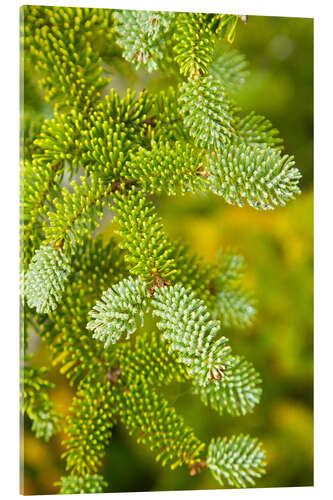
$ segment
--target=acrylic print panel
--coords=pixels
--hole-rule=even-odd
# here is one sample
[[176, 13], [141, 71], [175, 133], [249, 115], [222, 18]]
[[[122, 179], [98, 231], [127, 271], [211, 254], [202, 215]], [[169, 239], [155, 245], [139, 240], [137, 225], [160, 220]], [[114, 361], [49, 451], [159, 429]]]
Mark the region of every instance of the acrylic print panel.
[[25, 495], [40, 494], [222, 489], [227, 488], [306, 486], [313, 485], [312, 340], [312, 275], [313, 23], [312, 19], [221, 14], [135, 11], [61, 7], [25, 6], [21, 12], [22, 107], [21, 130], [22, 213], [21, 228], [21, 329], [22, 491]]

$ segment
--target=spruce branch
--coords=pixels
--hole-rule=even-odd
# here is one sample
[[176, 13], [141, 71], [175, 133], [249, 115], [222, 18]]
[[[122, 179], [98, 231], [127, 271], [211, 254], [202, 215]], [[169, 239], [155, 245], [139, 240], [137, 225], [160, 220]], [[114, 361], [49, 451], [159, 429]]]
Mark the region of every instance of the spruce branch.
[[49, 391], [55, 387], [45, 376], [48, 371], [47, 367], [38, 368], [26, 365], [22, 365], [20, 371], [20, 401], [21, 411], [23, 415], [27, 415], [32, 422], [32, 430], [36, 435], [37, 438], [42, 438], [47, 441], [60, 429], [61, 415], [54, 410], [54, 406], [49, 395]]
[[204, 164], [205, 156], [203, 151], [197, 150], [188, 144], [184, 145], [182, 141], [171, 144], [165, 141], [158, 143], [153, 143], [151, 151], [141, 148], [135, 153], [132, 153], [130, 159], [126, 164], [125, 177], [139, 182], [145, 191], [152, 193], [159, 193], [164, 191], [169, 195], [173, 195], [179, 192], [183, 194], [189, 191], [196, 191], [203, 187], [203, 179], [200, 175], [200, 171], [204, 169]]
[[[80, 111], [76, 110], [72, 110], [67, 113], [63, 113], [55, 112], [53, 119], [47, 119], [43, 122], [40, 133], [35, 139], [34, 144], [39, 150], [33, 157], [34, 161], [43, 167], [45, 164], [52, 167], [61, 174], [65, 171], [69, 171], [72, 175], [77, 172], [81, 163], [80, 150], [78, 146], [81, 142], [81, 131], [86, 127], [87, 116]], [[58, 180], [63, 180], [60, 175]]]
[[298, 182], [301, 176], [299, 170], [294, 167], [295, 162], [292, 156], [282, 155], [278, 152], [269, 148], [263, 149], [243, 145], [237, 146], [228, 144], [217, 152], [212, 154], [207, 169], [210, 188], [214, 193], [223, 197], [227, 203], [243, 206], [245, 201], [254, 208], [263, 210], [272, 209], [279, 205], [283, 206], [290, 200], [300, 193]]
[[117, 342], [125, 332], [127, 338], [137, 330], [137, 315], [143, 327], [144, 314], [152, 307], [154, 316], [159, 318], [158, 326], [162, 331], [162, 337], [167, 343], [170, 352], [176, 354], [178, 362], [185, 364], [189, 373], [199, 384], [204, 386], [211, 382], [221, 380], [223, 372], [231, 359], [230, 348], [227, 344], [228, 340], [225, 336], [213, 341], [220, 326], [219, 321], [211, 320], [208, 310], [203, 301], [196, 298], [192, 291], [186, 290], [180, 285], [162, 287], [154, 292], [150, 307], [149, 296], [146, 285], [140, 278], [135, 279], [131, 278], [122, 281], [102, 294], [102, 298], [89, 313], [90, 318], [94, 318], [86, 325], [88, 329], [93, 331], [93, 337], [103, 341], [106, 348], [111, 344]]
[[52, 164], [48, 162], [26, 160], [22, 168], [23, 177], [24, 181], [22, 182], [23, 192], [21, 192], [21, 218], [24, 224], [23, 230], [24, 256], [24, 269], [26, 270], [30, 262], [34, 251], [41, 245], [43, 238], [42, 224], [49, 209], [54, 196], [59, 192], [59, 182], [61, 175], [61, 163]]
[[213, 310], [215, 306], [215, 292], [212, 287], [212, 284], [218, 271], [217, 266], [211, 263], [204, 263], [202, 257], [191, 251], [189, 245], [176, 240], [172, 246], [172, 257], [174, 258], [176, 265], [176, 272], [173, 278], [175, 282], [180, 284], [186, 289], [190, 288], [196, 296], [204, 301], [209, 310]]
[[254, 485], [254, 479], [262, 476], [265, 472], [265, 452], [256, 438], [252, 438], [248, 435], [241, 434], [237, 436], [232, 436], [229, 440], [225, 437], [223, 438], [212, 439], [208, 449], [207, 464], [213, 475], [222, 486], [225, 479], [231, 486], [242, 487], [246, 487], [248, 483]]
[[234, 327], [242, 329], [251, 325], [256, 313], [256, 303], [251, 293], [238, 286], [235, 288], [222, 290], [216, 293], [216, 307], [215, 309], [221, 317], [222, 324], [227, 327]]
[[[94, 111], [89, 118], [88, 131], [84, 132], [86, 140], [99, 139], [91, 145], [99, 145], [99, 149], [102, 153], [102, 158], [94, 156], [91, 158], [91, 162], [103, 163], [112, 160], [112, 156], [108, 158], [110, 151], [107, 141], [112, 131], [117, 133], [118, 139], [122, 139], [122, 144], [124, 148], [123, 154], [125, 155], [129, 149], [135, 150], [139, 146], [149, 147], [150, 141], [151, 129], [149, 118], [153, 111], [155, 99], [151, 94], [144, 89], [138, 94], [130, 89], [128, 89], [126, 94], [122, 99], [114, 89], [111, 89], [110, 93], [105, 96], [105, 99], [97, 104]], [[87, 153], [90, 149], [89, 142], [84, 145], [83, 153]]]
[[69, 10], [61, 7], [49, 8], [25, 6], [25, 19], [24, 28], [25, 44], [29, 49], [29, 54], [38, 71], [44, 74], [40, 81], [41, 86], [47, 90], [46, 98], [56, 102], [56, 108], [62, 110], [79, 109], [85, 112], [100, 98], [100, 91], [106, 85], [107, 80], [101, 76], [102, 72], [101, 58], [94, 52], [89, 36], [89, 27], [97, 30], [112, 27], [112, 18], [103, 16], [102, 11], [95, 10], [94, 24], [87, 18], [84, 9], [73, 8]]
[[[281, 138], [269, 120], [252, 112], [244, 116], [231, 97], [245, 79], [248, 67], [244, 57], [234, 50], [215, 46], [219, 38], [232, 42], [240, 19], [246, 22], [247, 16], [220, 14], [154, 12], [53, 7], [25, 6], [23, 32], [26, 80], [31, 82], [37, 77], [51, 106], [46, 112], [53, 118], [42, 121], [35, 116], [22, 122], [23, 136], [21, 141], [22, 163], [21, 217], [24, 246], [22, 277], [24, 294], [21, 298], [21, 348], [25, 356], [29, 330], [31, 325], [50, 350], [52, 360], [76, 391], [65, 428], [64, 454], [68, 474], [60, 479], [61, 493], [100, 492], [107, 486], [100, 473], [113, 426], [119, 421], [142, 443], [150, 447], [158, 461], [173, 468], [186, 464], [192, 477], [207, 467], [221, 484], [226, 480], [231, 486], [244, 487], [265, 472], [265, 453], [259, 441], [242, 435], [211, 440], [207, 458], [202, 455], [205, 445], [163, 396], [164, 385], [188, 383], [203, 402], [221, 414], [242, 415], [253, 411], [262, 394], [261, 379], [251, 362], [232, 354], [228, 339], [220, 334], [220, 326], [243, 328], [252, 322], [255, 310], [252, 294], [243, 287], [244, 258], [228, 251], [215, 263], [206, 263], [185, 245], [170, 240], [150, 196], [162, 193], [169, 195], [210, 190], [230, 203], [264, 209], [284, 204], [298, 194], [300, 175], [291, 156], [282, 155]], [[44, 369], [23, 366], [22, 374], [23, 408], [38, 435], [48, 438], [59, 429], [59, 421], [48, 392], [54, 386], [46, 379]], [[150, 89], [137, 92], [129, 89], [123, 97], [115, 89], [107, 90], [105, 74], [120, 71], [134, 77], [134, 66], [150, 72], [160, 70]], [[107, 205], [116, 212], [115, 225], [122, 242], [112, 239], [104, 245], [101, 236], [91, 238]], [[145, 313], [151, 311], [160, 331], [134, 332], [143, 322]], [[153, 91], [162, 80], [167, 90]], [[64, 187], [68, 174], [73, 184]], [[37, 95], [38, 110], [45, 112]]]
[[234, 39], [235, 39], [236, 29], [239, 19], [244, 16], [233, 15], [227, 14], [217, 14], [213, 16], [212, 22], [213, 28], [217, 36], [221, 38], [225, 37], [229, 43], [233, 43]]
[[104, 117], [101, 120], [100, 114], [97, 112], [90, 116], [90, 120], [89, 127], [82, 132], [81, 157], [81, 163], [84, 167], [87, 175], [94, 173], [99, 176], [104, 183], [109, 183], [116, 182], [122, 175], [124, 163], [128, 157], [129, 152], [133, 146], [121, 123], [112, 123]]
[[121, 420], [131, 435], [135, 433], [138, 443], [148, 445], [153, 452], [157, 453], [156, 460], [160, 462], [162, 466], [169, 464], [172, 470], [186, 463], [190, 465], [197, 460], [205, 444], [198, 439], [191, 428], [185, 425], [183, 418], [176, 414], [175, 408], [170, 407], [160, 392], [155, 391], [145, 380], [146, 379], [138, 374], [135, 381], [132, 379], [130, 388], [126, 388], [121, 392], [117, 392], [117, 403], [119, 415]]
[[184, 121], [184, 125], [188, 130], [190, 135], [198, 146], [210, 149], [217, 149], [223, 147], [231, 141], [235, 133], [233, 126], [233, 111], [231, 103], [226, 95], [224, 87], [218, 80], [214, 80], [211, 76], [207, 76], [200, 79], [196, 78], [182, 84], [180, 88], [179, 104], [182, 106], [181, 111]]
[[248, 63], [243, 54], [240, 53], [234, 48], [227, 47], [222, 50], [217, 51], [209, 68], [209, 72], [215, 80], [220, 80], [229, 93], [232, 93], [244, 84], [249, 72], [248, 69]]
[[71, 186], [73, 190], [72, 192], [64, 186], [61, 191], [61, 196], [54, 201], [55, 211], [49, 211], [48, 216], [50, 224], [45, 226], [46, 243], [55, 245], [57, 247], [63, 248], [64, 252], [73, 252], [74, 247], [83, 243], [85, 238], [99, 225], [98, 219], [101, 219], [103, 215], [103, 208], [107, 203], [111, 208], [111, 193], [121, 188], [123, 183], [119, 181], [106, 185], [96, 174], [92, 174], [89, 179], [85, 177], [81, 177], [81, 185], [72, 180]]
[[180, 284], [164, 287], [155, 294], [152, 299], [153, 315], [160, 319], [157, 325], [162, 331], [162, 337], [167, 343], [171, 352], [176, 352], [179, 362], [186, 365], [191, 376], [197, 380], [198, 384], [203, 386], [221, 380], [223, 372], [231, 359], [231, 350], [226, 337], [215, 338], [220, 328], [219, 321], [212, 320], [206, 306], [202, 300], [196, 298], [192, 290], [186, 290]]
[[90, 475], [96, 473], [101, 466], [105, 454], [105, 450], [111, 438], [111, 429], [115, 422], [113, 414], [114, 410], [112, 403], [114, 398], [111, 385], [107, 383], [106, 378], [102, 378], [97, 372], [88, 375], [80, 382], [77, 393], [73, 399], [70, 415], [67, 418], [67, 426], [66, 424], [67, 438], [62, 442], [66, 449], [61, 457], [66, 459], [66, 469], [71, 475], [84, 476]]
[[21, 132], [20, 143], [20, 155], [21, 159], [32, 161], [32, 156], [38, 149], [36, 147], [34, 142], [37, 136], [39, 135], [43, 121], [43, 117], [40, 115], [35, 116], [29, 113], [25, 113], [20, 115], [20, 128]]
[[165, 386], [173, 382], [183, 382], [189, 378], [185, 367], [177, 362], [177, 357], [174, 353], [170, 353], [165, 343], [161, 338], [160, 334], [156, 332], [145, 332], [141, 335], [136, 337], [134, 347], [129, 343], [122, 343], [117, 346], [116, 355], [119, 366], [119, 371], [123, 376], [126, 381], [126, 386], [131, 387], [133, 378], [135, 380], [139, 372], [147, 383], [152, 386], [158, 387]]
[[163, 45], [171, 22], [175, 13], [165, 12], [135, 11], [118, 11], [116, 15], [118, 22], [117, 29], [120, 35], [118, 42], [123, 49], [123, 57], [130, 62], [135, 64], [136, 70], [143, 66], [150, 72], [159, 69], [159, 62], [163, 56]]
[[24, 280], [24, 292], [27, 299], [28, 306], [35, 308], [38, 313], [47, 313], [55, 309], [64, 292], [64, 284], [68, 278], [70, 271], [70, 259], [62, 250], [43, 245], [36, 252], [29, 267]]
[[146, 126], [146, 121], [154, 103], [154, 99], [152, 95], [144, 89], [137, 95], [137, 93], [129, 88], [124, 98], [120, 98], [119, 94], [113, 89], [111, 89], [110, 94], [106, 95], [104, 100], [99, 103], [96, 107], [96, 118], [105, 119], [110, 120], [110, 125], [113, 123], [123, 123], [124, 128], [128, 129], [128, 132], [140, 136], [141, 134], [140, 128]]
[[155, 98], [154, 113], [152, 119], [153, 125], [154, 139], [157, 141], [171, 141], [169, 142], [180, 141], [187, 142], [191, 139], [188, 132], [183, 125], [183, 119], [180, 111], [180, 107], [178, 101], [178, 92], [174, 87], [170, 87], [166, 90], [162, 90]]
[[218, 253], [218, 262], [216, 268], [216, 275], [212, 282], [212, 287], [215, 299], [213, 316], [220, 317], [223, 325], [227, 327], [245, 328], [251, 325], [254, 319], [256, 312], [256, 301], [252, 293], [242, 286], [241, 282], [244, 276], [245, 264], [243, 256], [237, 254], [229, 250]]
[[49, 321], [42, 325], [41, 336], [50, 347], [53, 364], [59, 366], [61, 374], [65, 375], [69, 380], [71, 385], [78, 382], [87, 374], [105, 371], [104, 366], [110, 364], [113, 354], [91, 338], [90, 332], [85, 329], [89, 311], [108, 285], [121, 279], [126, 275], [126, 268], [122, 257], [114, 239], [103, 245], [101, 235], [95, 239], [87, 238], [83, 246], [78, 247], [73, 261], [72, 272], [67, 284], [63, 299], [58, 308], [49, 314]]
[[204, 387], [199, 385], [194, 384], [194, 392], [199, 394], [204, 403], [214, 409], [222, 415], [226, 412], [235, 416], [244, 415], [249, 412], [253, 412], [255, 405], [259, 403], [262, 392], [260, 375], [255, 370], [251, 362], [246, 361], [243, 357], [235, 356], [230, 362], [224, 371], [221, 380], [218, 384], [210, 384]]
[[119, 246], [126, 251], [125, 260], [130, 263], [132, 273], [139, 275], [153, 287], [155, 286], [160, 287], [175, 273], [174, 261], [171, 256], [171, 245], [166, 236], [161, 222], [161, 218], [157, 215], [155, 208], [152, 203], [145, 198], [144, 194], [132, 186], [124, 193], [119, 191], [114, 193], [114, 207], [118, 215], [117, 219], [120, 225], [118, 233], [123, 238]]
[[137, 316], [143, 327], [144, 313], [148, 306], [148, 294], [146, 286], [140, 277], [136, 278], [129, 277], [105, 291], [102, 295], [101, 300], [97, 301], [94, 307], [89, 313], [89, 317], [92, 318], [87, 325], [88, 329], [93, 331], [93, 338], [97, 339], [103, 342], [106, 349], [110, 344], [115, 343], [126, 333], [126, 339], [137, 329]]
[[213, 57], [214, 37], [209, 21], [209, 15], [197, 13], [184, 13], [177, 19], [177, 25], [174, 37], [174, 47], [175, 59], [179, 65], [180, 73], [188, 77], [198, 76], [207, 74], [209, 65]]
[[101, 475], [94, 475], [88, 474], [84, 476], [74, 476], [76, 475], [63, 476], [60, 481], [55, 483], [55, 486], [60, 486], [60, 494], [70, 494], [93, 493], [102, 493], [105, 487], [106, 489], [107, 483]]
[[264, 148], [268, 147], [272, 149], [281, 150], [282, 148], [282, 139], [278, 137], [279, 131], [275, 128], [273, 128], [271, 122], [263, 116], [257, 115], [253, 112], [252, 112], [242, 118], [237, 117], [235, 123], [235, 127], [237, 131], [237, 142], [253, 147]]

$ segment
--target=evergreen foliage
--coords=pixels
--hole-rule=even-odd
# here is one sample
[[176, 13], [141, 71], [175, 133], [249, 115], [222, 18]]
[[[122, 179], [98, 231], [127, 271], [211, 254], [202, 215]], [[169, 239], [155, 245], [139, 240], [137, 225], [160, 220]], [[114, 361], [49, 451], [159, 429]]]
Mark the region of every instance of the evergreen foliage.
[[21, 409], [22, 413], [27, 415], [32, 422], [32, 429], [35, 433], [37, 438], [42, 438], [48, 441], [52, 435], [60, 430], [61, 415], [54, 410], [54, 406], [49, 396], [49, 391], [54, 388], [54, 384], [49, 381], [45, 376], [48, 370], [46, 367], [37, 368], [29, 365], [21, 366], [20, 383], [20, 387]]
[[143, 11], [121, 11], [116, 14], [119, 23], [118, 30], [120, 36], [118, 43], [124, 48], [123, 57], [127, 60], [134, 63], [138, 69], [143, 65], [149, 72], [158, 69], [158, 60], [163, 58], [163, 44], [166, 37], [170, 23], [174, 14], [165, 12], [162, 14], [157, 12]]
[[258, 478], [264, 473], [265, 467], [265, 453], [257, 439], [249, 436], [240, 435], [236, 436], [232, 436], [229, 440], [226, 438], [222, 438], [213, 439], [209, 445], [207, 462], [209, 468], [216, 479], [223, 485], [223, 479], [226, 479], [231, 486], [244, 487], [247, 483], [254, 484], [254, 478]]
[[67, 279], [70, 272], [70, 262], [68, 258], [62, 251], [50, 246], [43, 245], [34, 255], [31, 263], [26, 274], [24, 285], [24, 292], [27, 297], [27, 303], [29, 307], [36, 308], [37, 313], [47, 313], [55, 309], [58, 301], [61, 299], [64, 289], [64, 283]]
[[242, 287], [241, 282], [244, 275], [245, 265], [243, 256], [227, 251], [218, 255], [218, 267], [219, 271], [214, 283], [216, 301], [213, 315], [221, 316], [222, 324], [227, 327], [233, 326], [239, 328], [244, 328], [251, 325], [256, 313], [255, 300], [251, 292]]
[[227, 344], [228, 339], [222, 337], [217, 340], [214, 339], [220, 327], [219, 321], [211, 320], [206, 305], [200, 300], [196, 298], [192, 292], [186, 290], [180, 285], [164, 287], [163, 289], [154, 295], [152, 302], [154, 308], [153, 315], [160, 319], [158, 327], [163, 330], [163, 337], [169, 345], [171, 351], [177, 352], [179, 361], [187, 366], [191, 375], [198, 381], [199, 385], [206, 385], [214, 380], [221, 380], [222, 373], [229, 361], [231, 348]]
[[124, 333], [127, 339], [137, 328], [136, 316], [139, 316], [143, 327], [144, 314], [144, 310], [148, 303], [147, 290], [144, 282], [138, 277], [135, 281], [131, 276], [106, 291], [102, 295], [102, 300], [97, 302], [93, 309], [90, 311], [89, 316], [93, 319], [87, 324], [87, 328], [95, 332], [93, 337], [105, 342], [105, 348], [119, 340]]
[[183, 194], [189, 191], [194, 191], [199, 190], [202, 184], [202, 180], [199, 175], [195, 175], [203, 168], [204, 156], [202, 151], [198, 152], [189, 145], [178, 141], [174, 143], [164, 142], [158, 143], [153, 143], [151, 150], [141, 148], [134, 154], [132, 153], [131, 158], [126, 165], [126, 177], [141, 183], [144, 190], [153, 193], [159, 193], [164, 191], [170, 195], [174, 195], [180, 192]]
[[46, 89], [46, 99], [56, 101], [58, 109], [76, 108], [85, 111], [100, 97], [100, 91], [107, 81], [101, 77], [102, 70], [100, 58], [93, 49], [94, 42], [104, 38], [106, 44], [111, 40], [105, 33], [109, 33], [114, 23], [111, 10], [105, 13], [99, 9], [84, 9], [78, 8], [58, 9], [32, 6], [24, 10], [24, 42], [31, 52], [30, 56], [37, 69], [44, 75], [40, 81], [42, 87]]
[[224, 35], [231, 44], [234, 41], [236, 33], [236, 29], [239, 19], [242, 19], [246, 25], [247, 20], [247, 16], [242, 16], [223, 14], [216, 14], [213, 18], [213, 24], [216, 35], [217, 34], [224, 37]]
[[90, 472], [95, 473], [102, 464], [102, 460], [104, 456], [106, 447], [109, 443], [111, 436], [111, 427], [113, 426], [112, 411], [112, 389], [105, 375], [103, 380], [97, 372], [86, 376], [79, 384], [77, 394], [74, 398], [71, 409], [71, 413], [68, 419], [68, 436], [64, 443], [66, 450], [61, 457], [66, 459], [66, 469], [70, 470], [70, 474], [80, 477], [88, 476]]
[[161, 140], [160, 144], [162, 145], [164, 140], [172, 143], [178, 140], [186, 144], [190, 138], [188, 131], [184, 127], [182, 117], [181, 118], [178, 102], [178, 90], [173, 87], [170, 87], [166, 90], [162, 90], [155, 98], [155, 111], [153, 124], [154, 126], [154, 137], [156, 141]]
[[191, 253], [189, 246], [178, 241], [172, 244], [172, 252], [171, 254], [176, 263], [176, 271], [173, 278], [176, 283], [180, 283], [185, 288], [191, 288], [193, 292], [198, 298], [202, 299], [210, 310], [214, 309], [216, 302], [215, 292], [213, 290], [213, 285], [218, 275], [218, 265], [204, 262], [201, 256]]
[[20, 125], [21, 131], [20, 144], [20, 148], [21, 156], [25, 158], [25, 160], [32, 160], [32, 155], [35, 151], [36, 148], [34, 142], [36, 138], [40, 133], [43, 122], [42, 116], [35, 118], [29, 113], [25, 113], [24, 116], [20, 116]]
[[60, 494], [69, 494], [92, 493], [102, 493], [107, 484], [100, 475], [94, 475], [76, 476], [73, 475], [69, 476], [61, 477], [61, 481], [56, 483], [57, 486], [60, 486]]
[[184, 13], [179, 18], [177, 25], [177, 30], [174, 35], [176, 60], [180, 67], [180, 72], [187, 77], [193, 77], [196, 75], [202, 75], [206, 74], [208, 70], [208, 66], [212, 59], [213, 53], [213, 43], [214, 35], [209, 22], [209, 16], [206, 14]]
[[240, 87], [245, 81], [248, 75], [248, 63], [243, 55], [233, 48], [227, 47], [223, 50], [217, 51], [210, 66], [209, 71], [212, 76], [217, 80], [220, 80], [229, 93], [232, 93]]
[[188, 378], [186, 367], [178, 364], [177, 359], [174, 353], [170, 353], [165, 343], [157, 332], [144, 333], [135, 339], [135, 351], [131, 347], [130, 342], [119, 344], [117, 350], [117, 357], [119, 361], [119, 369], [126, 374], [126, 379], [130, 384], [136, 379], [138, 371], [144, 379], [149, 385], [157, 387], [165, 386], [173, 382], [182, 382]]
[[91, 335], [86, 329], [88, 313], [109, 283], [123, 278], [126, 272], [122, 256], [116, 246], [115, 240], [111, 239], [105, 246], [100, 236], [95, 239], [88, 238], [83, 245], [77, 249], [71, 274], [66, 287], [62, 300], [57, 309], [48, 315], [49, 322], [43, 323], [40, 334], [50, 348], [53, 364], [59, 366], [60, 372], [66, 376], [72, 385], [83, 379], [85, 375], [97, 372], [104, 372], [103, 366], [110, 364], [111, 354], [96, 342], [91, 339]]
[[199, 394], [201, 398], [206, 405], [210, 406], [221, 414], [227, 412], [234, 416], [244, 415], [249, 412], [252, 412], [255, 405], [259, 403], [262, 392], [260, 375], [255, 370], [252, 364], [241, 357], [237, 356], [230, 361], [228, 368], [224, 371], [219, 384], [210, 384], [204, 387], [195, 387], [195, 391]]
[[223, 319], [223, 325], [227, 327], [236, 326], [234, 327], [243, 328], [251, 325], [255, 312], [254, 301], [251, 295], [245, 290], [238, 287], [230, 290], [222, 290], [216, 293], [216, 307], [218, 311]]
[[101, 219], [103, 215], [103, 209], [105, 204], [110, 197], [112, 190], [112, 185], [106, 186], [98, 176], [90, 175], [91, 183], [84, 177], [81, 178], [81, 185], [74, 181], [72, 183], [73, 192], [64, 186], [59, 197], [55, 202], [55, 211], [49, 211], [48, 214], [50, 224], [45, 227], [45, 236], [46, 242], [50, 245], [54, 244], [57, 248], [62, 248], [64, 252], [73, 251], [75, 245], [83, 243], [85, 237], [93, 231], [98, 225], [97, 219]]
[[179, 101], [182, 107], [182, 112], [184, 119], [184, 126], [189, 129], [190, 135], [198, 146], [217, 149], [230, 142], [234, 132], [233, 128], [232, 109], [231, 103], [226, 96], [225, 90], [222, 84], [210, 76], [206, 76], [198, 81], [198, 78], [194, 79], [182, 84], [180, 91], [180, 96]]
[[132, 379], [132, 388], [119, 393], [116, 403], [121, 420], [131, 434], [135, 434], [137, 438], [138, 443], [148, 445], [150, 449], [156, 453], [156, 460], [161, 462], [163, 466], [167, 464], [173, 469], [184, 464], [191, 465], [199, 456], [205, 444], [198, 439], [191, 428], [185, 425], [183, 418], [177, 414], [174, 408], [170, 407], [162, 394], [154, 390], [146, 381], [143, 376], [137, 375], [136, 381]]
[[239, 137], [239, 142], [249, 146], [261, 148], [267, 146], [273, 149], [281, 150], [281, 145], [282, 139], [278, 137], [279, 131], [275, 128], [273, 128], [271, 122], [263, 116], [256, 115], [253, 111], [242, 118], [237, 117], [238, 119], [236, 123], [237, 132]]
[[[31, 328], [40, 336], [49, 349], [51, 361], [68, 380], [75, 392], [65, 426], [66, 438], [63, 444], [67, 475], [58, 483], [61, 493], [102, 492], [107, 486], [100, 472], [113, 427], [120, 421], [139, 442], [148, 446], [162, 465], [174, 468], [186, 465], [191, 476], [207, 468], [222, 485], [225, 479], [232, 486], [245, 487], [265, 472], [265, 454], [257, 440], [242, 435], [213, 439], [205, 453], [206, 445], [168, 402], [162, 390], [171, 383], [191, 383], [193, 392], [220, 414], [242, 415], [253, 411], [262, 393], [260, 376], [250, 362], [232, 352], [223, 326], [242, 328], [254, 321], [255, 303], [251, 293], [242, 286], [244, 263], [242, 257], [227, 251], [214, 263], [206, 263], [182, 242], [173, 242], [167, 235], [155, 204], [156, 195], [212, 192], [234, 205], [247, 203], [259, 211], [285, 204], [299, 193], [299, 172], [294, 166], [293, 157], [282, 153], [281, 139], [269, 120], [253, 113], [244, 116], [231, 97], [234, 89], [245, 82], [246, 62], [235, 50], [216, 48], [216, 42], [233, 42], [241, 16], [222, 14], [172, 13], [76, 8], [24, 6], [22, 32], [26, 76], [34, 68], [45, 98], [54, 109], [49, 118], [23, 117], [21, 145], [23, 185], [21, 189], [21, 268], [23, 285], [21, 320], [22, 353], [26, 353]], [[22, 411], [32, 420], [37, 435], [47, 439], [58, 430], [60, 416], [55, 412], [47, 391], [53, 387], [45, 378], [45, 369], [25, 366], [22, 371]], [[107, 66], [132, 71], [134, 67], [172, 77], [173, 85], [166, 90], [134, 92], [130, 88], [122, 98], [105, 76]], [[108, 207], [113, 213], [118, 239], [111, 237], [107, 243], [94, 233]], [[146, 314], [160, 331], [142, 331]]]
[[275, 151], [270, 148], [262, 149], [243, 145], [239, 146], [229, 145], [212, 155], [208, 169], [208, 178], [212, 191], [223, 196], [227, 203], [236, 204], [242, 207], [246, 201], [252, 207], [263, 210], [272, 209], [279, 205], [283, 205], [300, 193], [298, 183], [300, 176], [299, 172], [294, 166], [294, 159], [288, 155], [281, 156], [280, 152]]
[[157, 213], [153, 203], [147, 200], [142, 192], [138, 191], [132, 186], [127, 192], [123, 193], [117, 192], [114, 197], [115, 207], [114, 207], [118, 214], [118, 219], [120, 226], [118, 232], [122, 238], [120, 247], [127, 251], [125, 258], [131, 265], [131, 272], [139, 275], [150, 283], [156, 282], [163, 285], [165, 278], [169, 278], [175, 271], [174, 259], [171, 256], [171, 245], [164, 232], [161, 220]]
[[[259, 375], [250, 363], [238, 357], [232, 359], [230, 346], [227, 345], [228, 339], [224, 337], [214, 340], [215, 335], [220, 328], [219, 321], [210, 320], [206, 305], [194, 296], [193, 292], [187, 291], [180, 285], [164, 287], [155, 292], [151, 302], [154, 316], [162, 319], [156, 324], [162, 331], [162, 338], [166, 343], [169, 353], [174, 355], [174, 361], [185, 364], [187, 376], [193, 381], [195, 389], [200, 387], [199, 392], [205, 402], [221, 413], [225, 410], [236, 415], [243, 414], [252, 410], [255, 404], [259, 402], [261, 392]], [[137, 330], [137, 315], [140, 319], [143, 327], [144, 314], [150, 309], [147, 288], [140, 278], [134, 280], [130, 278], [119, 283], [103, 293], [102, 298], [88, 314], [95, 319], [88, 323], [87, 328], [93, 331], [93, 337], [105, 342], [105, 348], [118, 341], [124, 332], [128, 338]]]

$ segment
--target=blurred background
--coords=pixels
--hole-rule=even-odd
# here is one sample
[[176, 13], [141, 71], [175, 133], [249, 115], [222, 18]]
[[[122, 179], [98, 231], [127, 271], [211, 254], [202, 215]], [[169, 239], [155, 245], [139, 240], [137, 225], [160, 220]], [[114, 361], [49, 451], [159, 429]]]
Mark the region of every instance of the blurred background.
[[[313, 19], [256, 17], [250, 17], [246, 26], [240, 23], [233, 46], [245, 55], [249, 63], [249, 78], [235, 95], [235, 99], [245, 112], [254, 110], [270, 119], [284, 139], [286, 153], [293, 154], [303, 177], [301, 181], [302, 196], [285, 207], [266, 213], [247, 208], [231, 207], [213, 195], [158, 198], [158, 207], [171, 238], [181, 237], [208, 261], [214, 261], [219, 248], [231, 247], [243, 255], [247, 263], [246, 285], [252, 288], [257, 298], [258, 312], [253, 326], [245, 330], [224, 329], [223, 333], [229, 338], [234, 351], [245, 355], [261, 373], [263, 380], [263, 397], [253, 414], [242, 417], [222, 417], [207, 408], [187, 390], [171, 401], [202, 440], [209, 441], [212, 436], [244, 432], [258, 436], [267, 450], [268, 466], [266, 475], [257, 483], [258, 487], [309, 486], [313, 484]], [[105, 462], [104, 473], [112, 492], [219, 488], [218, 484], [207, 471], [191, 478], [183, 467], [173, 472], [159, 465], [150, 451], [140, 446], [120, 426], [114, 429], [111, 445]], [[48, 444], [36, 439], [25, 421], [24, 444], [24, 494], [58, 493], [53, 484], [64, 472], [61, 459], [63, 434], [56, 435]], [[51, 109], [42, 102], [34, 74], [27, 67], [24, 75], [25, 95], [25, 110], [33, 114], [49, 115]], [[158, 75], [135, 74], [131, 70], [126, 78], [114, 78], [112, 83], [122, 94], [129, 85], [139, 89], [160, 87], [166, 84]], [[53, 393], [54, 399], [65, 414], [70, 405], [72, 394], [63, 377], [52, 371], [51, 375], [57, 386]], [[107, 217], [101, 226], [107, 238], [113, 229]], [[37, 360], [48, 365], [48, 355], [42, 345]]]

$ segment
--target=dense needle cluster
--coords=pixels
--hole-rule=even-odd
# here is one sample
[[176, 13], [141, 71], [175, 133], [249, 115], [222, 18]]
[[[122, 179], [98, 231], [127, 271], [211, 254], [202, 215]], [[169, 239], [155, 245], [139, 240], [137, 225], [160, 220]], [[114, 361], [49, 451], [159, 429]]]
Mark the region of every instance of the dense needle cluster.
[[[282, 153], [281, 139], [269, 120], [252, 112], [245, 116], [233, 100], [233, 90], [245, 81], [248, 66], [243, 56], [228, 46], [245, 16], [221, 14], [177, 13], [27, 6], [22, 9], [22, 37], [27, 81], [32, 78], [31, 68], [35, 68], [45, 99], [54, 107], [52, 117], [25, 116], [22, 125], [21, 200], [22, 266], [22, 350], [24, 358], [22, 373], [22, 410], [30, 419], [37, 436], [47, 439], [59, 429], [60, 418], [49, 399], [48, 390], [52, 388], [44, 368], [38, 368], [26, 353], [32, 328], [48, 346], [52, 362], [76, 390], [65, 427], [64, 457], [67, 474], [58, 482], [61, 493], [101, 492], [108, 488], [100, 472], [107, 447], [112, 445], [112, 428], [120, 421], [139, 442], [149, 447], [161, 464], [174, 468], [186, 465], [190, 476], [207, 469], [222, 484], [244, 488], [265, 473], [265, 452], [257, 438], [246, 436], [219, 437], [206, 444], [165, 399], [163, 389], [172, 382], [187, 383], [203, 402], [221, 414], [242, 415], [253, 411], [261, 396], [261, 379], [251, 362], [234, 352], [223, 332], [223, 326], [247, 327], [255, 315], [255, 302], [250, 292], [241, 285], [244, 267], [242, 256], [223, 251], [215, 263], [206, 264], [183, 243], [169, 240], [155, 204], [156, 195], [213, 192], [228, 203], [242, 206], [246, 203], [259, 210], [273, 209], [298, 195], [299, 173], [291, 156]], [[108, 66], [130, 72], [138, 69], [172, 76], [173, 85], [160, 91], [141, 90], [119, 95], [108, 77]], [[116, 225], [115, 234], [106, 244], [95, 232], [107, 208], [112, 211]], [[151, 331], [143, 331], [147, 314], [156, 327]]]

